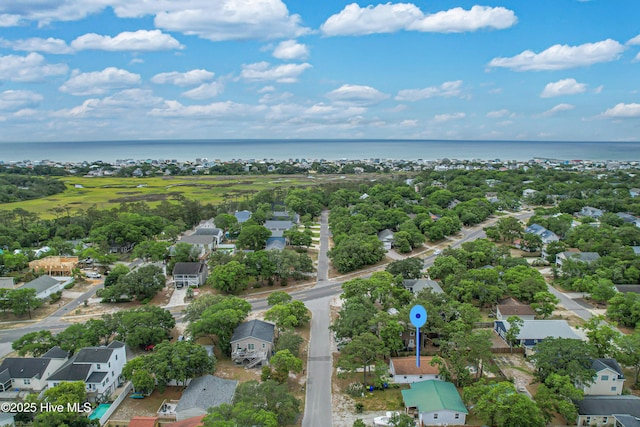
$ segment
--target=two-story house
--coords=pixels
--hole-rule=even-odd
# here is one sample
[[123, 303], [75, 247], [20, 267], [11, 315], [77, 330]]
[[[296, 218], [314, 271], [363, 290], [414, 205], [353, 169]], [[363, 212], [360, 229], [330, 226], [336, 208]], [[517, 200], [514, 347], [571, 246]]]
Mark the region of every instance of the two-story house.
[[591, 367], [596, 373], [592, 384], [582, 386], [585, 395], [621, 395], [623, 389], [625, 378], [621, 368], [615, 359], [609, 358], [592, 359]]
[[47, 387], [47, 378], [62, 366], [68, 359], [68, 353], [62, 350], [58, 347], [54, 347], [40, 357], [27, 358], [11, 357], [5, 358], [0, 366], [0, 392], [8, 391], [12, 389], [25, 390], [31, 390], [35, 392], [39, 392]]
[[86, 382], [86, 389], [89, 400], [95, 401], [109, 397], [123, 380], [122, 375], [122, 370], [126, 362], [126, 351], [124, 343], [117, 341], [113, 341], [108, 346], [92, 347], [83, 348], [51, 375], [47, 379], [48, 387], [54, 387], [63, 382], [82, 381]]
[[206, 263], [202, 262], [177, 262], [174, 267], [172, 273], [173, 278], [176, 288], [181, 288], [185, 286], [190, 287], [188, 286], [199, 287], [205, 284], [208, 274], [208, 269]]

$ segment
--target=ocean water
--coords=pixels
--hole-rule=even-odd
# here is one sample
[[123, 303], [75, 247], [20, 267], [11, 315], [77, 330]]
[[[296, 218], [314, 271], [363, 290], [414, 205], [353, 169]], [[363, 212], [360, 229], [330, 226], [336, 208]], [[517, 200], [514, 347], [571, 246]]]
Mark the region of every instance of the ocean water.
[[640, 142], [561, 142], [539, 141], [447, 141], [425, 140], [329, 140], [156, 140], [110, 141], [41, 142], [0, 143], [0, 161], [47, 160], [67, 162], [92, 161], [101, 160], [109, 163], [119, 159], [174, 159], [182, 161], [200, 158], [227, 160], [238, 159], [273, 159], [277, 160], [298, 159], [378, 159], [433, 160], [445, 158], [466, 160], [475, 159], [528, 160], [537, 157], [565, 160], [615, 160], [640, 161]]

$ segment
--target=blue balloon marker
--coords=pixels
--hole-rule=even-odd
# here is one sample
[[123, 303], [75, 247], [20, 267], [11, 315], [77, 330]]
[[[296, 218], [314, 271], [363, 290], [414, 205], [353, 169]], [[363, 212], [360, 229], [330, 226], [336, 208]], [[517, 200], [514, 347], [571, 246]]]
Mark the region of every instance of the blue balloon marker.
[[416, 327], [416, 337], [417, 341], [416, 348], [416, 366], [420, 368], [420, 347], [421, 343], [420, 338], [420, 328], [426, 324], [427, 318], [427, 314], [426, 310], [423, 306], [419, 305], [415, 305], [410, 312], [410, 320], [412, 324]]

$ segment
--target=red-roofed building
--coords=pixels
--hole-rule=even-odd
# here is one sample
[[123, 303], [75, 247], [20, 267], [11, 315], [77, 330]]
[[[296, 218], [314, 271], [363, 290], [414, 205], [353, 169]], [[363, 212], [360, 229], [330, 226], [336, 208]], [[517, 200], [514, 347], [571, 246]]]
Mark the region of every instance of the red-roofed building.
[[202, 415], [200, 416], [194, 417], [179, 421], [166, 425], [166, 427], [199, 427], [203, 426], [203, 420], [206, 415]]
[[158, 427], [159, 425], [158, 417], [141, 416], [137, 416], [132, 418], [127, 427]]
[[437, 365], [431, 366], [432, 357], [428, 356], [420, 356], [420, 367], [416, 366], [416, 356], [410, 356], [406, 357], [391, 358], [390, 363], [390, 372], [395, 383], [412, 383], [427, 380], [440, 380], [439, 373], [439, 368]]

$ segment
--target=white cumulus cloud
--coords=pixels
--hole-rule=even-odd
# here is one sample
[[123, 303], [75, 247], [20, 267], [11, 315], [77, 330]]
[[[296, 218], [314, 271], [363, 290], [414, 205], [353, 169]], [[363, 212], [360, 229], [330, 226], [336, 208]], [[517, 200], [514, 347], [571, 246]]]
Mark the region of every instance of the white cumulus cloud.
[[454, 97], [460, 95], [463, 82], [461, 79], [456, 81], [445, 82], [439, 86], [435, 86], [419, 89], [410, 89], [400, 90], [395, 98], [398, 101], [414, 101], [412, 102], [435, 97]]
[[75, 52], [72, 48], [68, 46], [64, 40], [54, 38], [50, 38], [45, 39], [41, 38], [33, 38], [11, 41], [0, 39], [0, 45], [2, 46], [9, 47], [16, 51], [41, 52], [51, 54], [69, 54]]
[[462, 112], [454, 112], [456, 113], [434, 115], [434, 120], [437, 122], [444, 122], [452, 120], [458, 120], [466, 118], [466, 114]]
[[35, 82], [44, 81], [46, 77], [63, 75], [68, 72], [68, 66], [65, 64], [47, 64], [44, 57], [37, 53], [30, 53], [26, 56], [20, 56], [14, 55], [0, 56], [0, 81], [29, 82]]
[[623, 103], [619, 103], [613, 107], [608, 109], [601, 115], [609, 118], [636, 118], [640, 117], [640, 103], [633, 103], [627, 104]]
[[276, 66], [272, 66], [267, 62], [262, 62], [243, 65], [240, 75], [243, 78], [247, 80], [258, 81], [269, 81], [271, 80], [282, 83], [292, 83], [296, 82], [301, 74], [307, 69], [311, 67], [311, 65], [307, 63], [295, 64], [285, 64]]
[[77, 50], [93, 50], [116, 51], [156, 51], [165, 50], [182, 49], [183, 47], [177, 40], [168, 34], [163, 33], [159, 30], [139, 30], [134, 32], [122, 32], [114, 37], [92, 33], [85, 34], [77, 38], [71, 42], [71, 46]]
[[185, 72], [178, 72], [176, 71], [156, 74], [151, 79], [152, 82], [156, 84], [171, 84], [179, 86], [187, 86], [200, 85], [214, 78], [215, 73], [204, 69], [196, 69]]
[[101, 95], [116, 89], [122, 89], [141, 84], [141, 76], [122, 69], [112, 67], [108, 67], [101, 71], [82, 73], [75, 71], [72, 76], [59, 89], [63, 92], [78, 96], [95, 95]]
[[629, 45], [640, 45], [640, 35], [638, 35], [628, 41], [627, 42], [626, 44]]
[[489, 64], [490, 67], [496, 67], [507, 68], [518, 71], [560, 70], [578, 67], [589, 66], [598, 63], [608, 62], [616, 60], [620, 55], [624, 51], [625, 47], [615, 40], [609, 39], [603, 41], [573, 46], [556, 44], [539, 53], [527, 50], [515, 56], [506, 58], [502, 57], [494, 58]]
[[541, 114], [541, 116], [546, 117], [556, 115], [556, 114], [561, 112], [573, 110], [575, 107], [574, 105], [563, 103], [561, 103], [546, 111]]
[[21, 19], [19, 15], [5, 14], [0, 14], [0, 27], [10, 27], [19, 25]]
[[0, 93], [0, 110], [5, 111], [17, 111], [23, 109], [36, 107], [43, 100], [43, 96], [35, 92], [24, 90], [8, 90]]
[[375, 104], [389, 97], [389, 95], [385, 94], [370, 86], [345, 84], [340, 87], [326, 94], [327, 97], [333, 101], [347, 104], [364, 105], [368, 105]]
[[192, 99], [208, 99], [213, 98], [223, 92], [224, 87], [221, 83], [217, 82], [213, 82], [209, 83], [205, 83], [193, 89], [183, 92], [182, 96]]
[[514, 115], [509, 110], [505, 109], [502, 109], [500, 110], [492, 111], [487, 113], [485, 117], [492, 118], [502, 118]]
[[294, 60], [299, 59], [303, 60], [309, 57], [309, 50], [307, 46], [303, 44], [301, 44], [294, 40], [287, 40], [279, 43], [275, 48], [273, 52], [273, 56], [278, 59], [289, 60]]
[[255, 106], [246, 104], [242, 104], [229, 101], [223, 102], [218, 102], [205, 105], [195, 105], [185, 106], [177, 101], [167, 100], [162, 107], [155, 108], [150, 111], [150, 115], [164, 117], [209, 117], [214, 118], [218, 117], [228, 119], [245, 117], [262, 111], [267, 107], [261, 106]]
[[574, 78], [570, 78], [566, 79], [563, 79], [556, 82], [552, 82], [547, 84], [539, 97], [547, 98], [565, 95], [570, 95], [582, 93], [586, 92], [586, 84], [578, 83]]
[[502, 7], [473, 6], [469, 11], [459, 7], [433, 14], [426, 15], [415, 5], [411, 3], [390, 3], [360, 7], [356, 2], [348, 5], [340, 12], [328, 18], [321, 26], [321, 30], [325, 36], [354, 35], [362, 35], [380, 33], [390, 33], [402, 30], [445, 33], [474, 31], [484, 28], [501, 29], [508, 28], [518, 22], [514, 12]]

